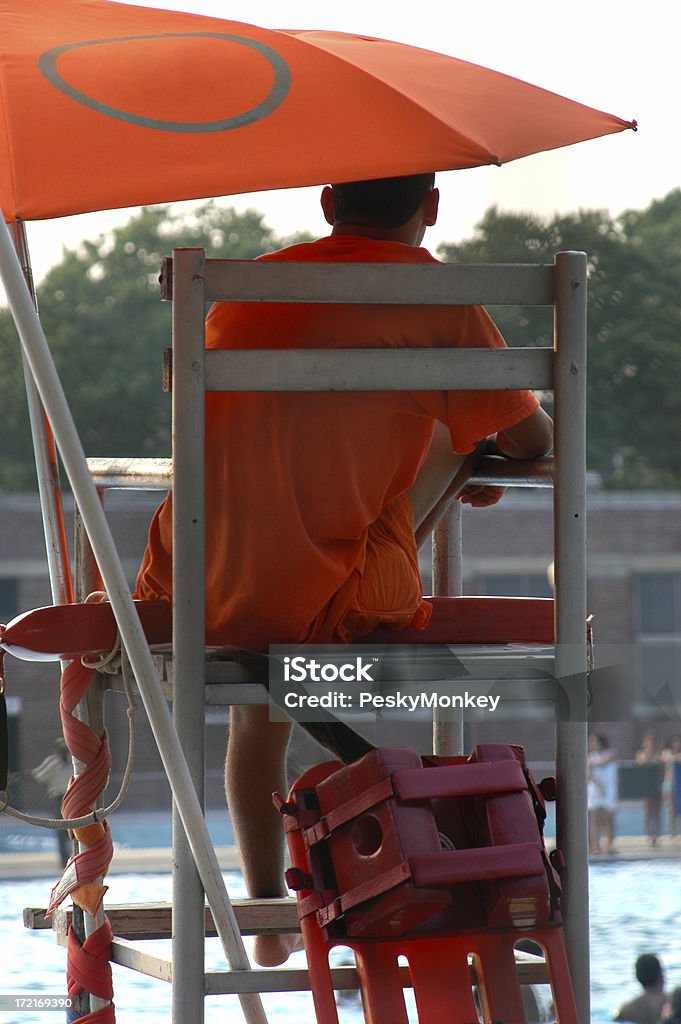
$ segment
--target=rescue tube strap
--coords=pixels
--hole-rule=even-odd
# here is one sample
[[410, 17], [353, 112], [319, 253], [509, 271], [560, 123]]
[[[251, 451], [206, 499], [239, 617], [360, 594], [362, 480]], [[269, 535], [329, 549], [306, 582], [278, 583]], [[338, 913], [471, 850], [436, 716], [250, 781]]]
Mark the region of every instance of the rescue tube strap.
[[70, 925], [68, 931], [67, 962], [68, 994], [72, 997], [86, 991], [103, 1000], [111, 1000], [113, 996], [112, 969], [109, 961], [113, 936], [109, 920], [106, 916], [103, 924], [81, 943]]
[[323, 840], [333, 831], [378, 804], [394, 796], [392, 781], [388, 778], [380, 781], [360, 794], [324, 815], [320, 819], [315, 825], [305, 829], [304, 836], [308, 846]]
[[412, 874], [409, 862], [405, 860], [383, 873], [378, 877], [361, 884], [346, 892], [341, 894], [340, 899], [341, 908], [344, 912], [381, 894], [392, 889], [408, 880]]
[[[298, 903], [298, 914], [300, 921], [305, 917], [323, 910], [330, 912], [333, 904], [339, 902], [337, 889], [330, 889], [328, 890], [315, 891], [307, 896], [300, 899]], [[336, 912], [331, 915], [335, 918], [341, 915], [340, 907]]]
[[298, 901], [298, 913], [300, 919], [315, 913], [320, 926], [324, 927], [341, 917], [345, 912], [393, 889], [411, 878], [411, 868], [408, 861], [403, 861], [379, 875], [339, 895], [336, 889], [316, 891]]

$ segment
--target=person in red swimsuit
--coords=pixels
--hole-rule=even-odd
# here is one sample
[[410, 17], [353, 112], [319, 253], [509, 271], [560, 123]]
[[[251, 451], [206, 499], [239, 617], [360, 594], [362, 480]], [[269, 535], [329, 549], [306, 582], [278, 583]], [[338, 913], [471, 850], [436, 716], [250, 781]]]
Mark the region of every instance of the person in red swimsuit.
[[[499, 451], [515, 459], [545, 454], [552, 446], [552, 422], [531, 392], [521, 391], [209, 394], [206, 415], [207, 642], [266, 651], [271, 644], [346, 643], [365, 635], [379, 624], [426, 626], [430, 613], [419, 575], [416, 535], [477, 443], [494, 434]], [[217, 303], [206, 319], [208, 348], [504, 347], [503, 338], [483, 308], [475, 306], [391, 306]], [[426, 228], [436, 222], [439, 196], [432, 174], [324, 187], [321, 197], [323, 211], [333, 230], [329, 236], [260, 257], [273, 261], [437, 264], [421, 243]], [[226, 771], [226, 791], [249, 892], [260, 898], [284, 893], [281, 824], [271, 805], [272, 790], [286, 791], [284, 768], [290, 725], [270, 722], [267, 706], [232, 708]], [[169, 496], [154, 517], [136, 589], [140, 598], [171, 600], [171, 500]], [[254, 954], [261, 964], [283, 963], [289, 952], [287, 936], [259, 937]], [[462, 501], [481, 507], [500, 500], [502, 488], [466, 487], [460, 495]]]

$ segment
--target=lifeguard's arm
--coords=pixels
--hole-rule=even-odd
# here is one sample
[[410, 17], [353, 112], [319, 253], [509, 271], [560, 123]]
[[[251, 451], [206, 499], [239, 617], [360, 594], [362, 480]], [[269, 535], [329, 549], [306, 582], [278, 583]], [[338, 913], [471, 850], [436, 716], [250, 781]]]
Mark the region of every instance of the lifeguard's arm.
[[[553, 422], [546, 412], [540, 407], [528, 417], [511, 427], [499, 432], [493, 442], [497, 452], [511, 459], [532, 459], [543, 455], [550, 451], [553, 445]], [[505, 491], [505, 487], [490, 485], [468, 485], [462, 491], [459, 499], [462, 503], [477, 507], [487, 507], [498, 502]]]
[[553, 422], [550, 416], [540, 407], [528, 417], [498, 433], [496, 437], [496, 444], [500, 452], [507, 457], [515, 459], [530, 459], [539, 457], [548, 453], [553, 446]]

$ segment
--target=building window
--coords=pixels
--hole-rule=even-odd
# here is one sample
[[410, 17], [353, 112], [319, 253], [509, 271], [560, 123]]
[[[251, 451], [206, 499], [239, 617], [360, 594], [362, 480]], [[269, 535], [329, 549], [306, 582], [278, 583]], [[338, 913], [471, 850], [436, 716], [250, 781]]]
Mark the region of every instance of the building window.
[[656, 709], [677, 717], [681, 698], [681, 573], [642, 573], [636, 576], [634, 582], [635, 596], [636, 631], [639, 649], [640, 678], [643, 690], [648, 694]]
[[551, 588], [546, 574], [537, 573], [533, 574], [498, 574], [484, 576], [482, 580], [482, 593], [486, 596], [511, 597], [527, 597], [544, 598], [553, 596]]
[[18, 614], [18, 580], [15, 578], [0, 578], [0, 622], [7, 624]]
[[681, 639], [681, 573], [646, 573], [636, 576], [636, 602], [638, 625], [637, 633], [641, 636], [657, 636], [675, 634]]

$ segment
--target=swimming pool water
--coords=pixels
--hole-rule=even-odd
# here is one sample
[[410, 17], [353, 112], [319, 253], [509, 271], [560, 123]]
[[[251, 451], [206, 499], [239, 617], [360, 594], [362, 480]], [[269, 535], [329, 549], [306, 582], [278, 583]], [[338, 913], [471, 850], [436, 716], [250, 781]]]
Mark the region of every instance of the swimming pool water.
[[[669, 989], [681, 983], [681, 862], [641, 861], [631, 863], [595, 864], [590, 867], [592, 967], [592, 1024], [604, 1024], [612, 1019], [613, 1010], [639, 988], [633, 978], [633, 963], [641, 952], [656, 952], [666, 967]], [[3, 939], [3, 955], [0, 959], [0, 992], [64, 993], [65, 950], [57, 946], [51, 932], [34, 932], [23, 929], [22, 912], [24, 906], [45, 906], [53, 879], [0, 882], [0, 933]], [[170, 986], [114, 966], [114, 987], [118, 1024], [132, 1024], [143, 1018], [145, 1024], [166, 1024], [170, 1017]], [[170, 875], [129, 875], [111, 876], [107, 901], [114, 903], [170, 899]], [[308, 993], [264, 996], [264, 1003], [272, 1024], [312, 1024], [314, 1018]], [[219, 996], [206, 999], [206, 1024], [240, 1024], [243, 1019], [236, 998]], [[24, 1012], [19, 1016], [5, 1012], [1, 1024], [42, 1024], [63, 1019], [59, 1012], [49, 1016]], [[207, 968], [223, 969], [224, 961], [218, 940], [209, 940], [207, 947]], [[240, 875], [230, 872], [225, 876], [231, 896], [245, 895]], [[357, 1007], [344, 1005], [340, 1010], [342, 1022], [353, 1024], [363, 1019]], [[145, 949], [162, 948], [164, 956], [169, 955], [168, 942], [145, 943]], [[300, 965], [304, 965], [304, 953], [295, 954]]]

